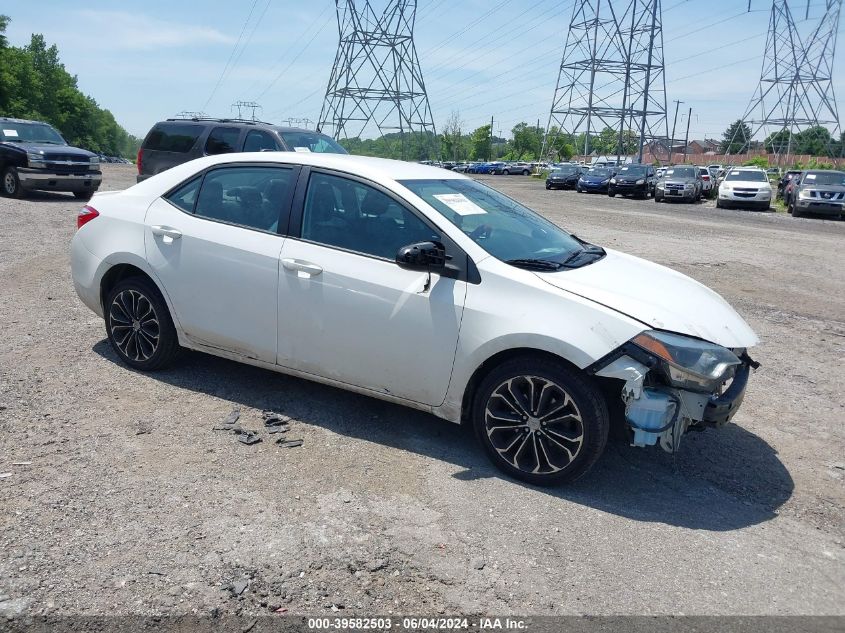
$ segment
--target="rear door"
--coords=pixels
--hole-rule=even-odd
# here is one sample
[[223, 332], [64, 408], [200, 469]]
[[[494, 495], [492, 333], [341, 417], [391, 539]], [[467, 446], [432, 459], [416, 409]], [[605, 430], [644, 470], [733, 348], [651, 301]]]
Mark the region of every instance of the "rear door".
[[[442, 403], [451, 377], [467, 286], [462, 279], [399, 268], [394, 259], [399, 248], [411, 243], [430, 240], [441, 241], [441, 233], [399, 199], [371, 183], [340, 174], [313, 170], [301, 198], [298, 192], [289, 235], [282, 249], [279, 288], [279, 364], [351, 385], [433, 406]], [[454, 262], [466, 261], [465, 254], [443, 239]]]
[[152, 204], [146, 214], [145, 239], [146, 257], [170, 299], [185, 336], [197, 344], [221, 349], [270, 363], [276, 361], [279, 259], [284, 239], [278, 228], [286, 225], [298, 168], [273, 164], [239, 164], [218, 166], [181, 185]]

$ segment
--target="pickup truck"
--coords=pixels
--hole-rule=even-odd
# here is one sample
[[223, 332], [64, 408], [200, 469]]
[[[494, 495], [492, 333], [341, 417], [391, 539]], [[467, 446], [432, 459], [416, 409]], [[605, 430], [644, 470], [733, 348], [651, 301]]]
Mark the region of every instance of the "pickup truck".
[[2, 183], [0, 191], [8, 197], [21, 198], [33, 190], [72, 192], [77, 199], [88, 199], [96, 192], [102, 181], [99, 156], [86, 150], [70, 146], [55, 128], [43, 122], [0, 117], [0, 176]]

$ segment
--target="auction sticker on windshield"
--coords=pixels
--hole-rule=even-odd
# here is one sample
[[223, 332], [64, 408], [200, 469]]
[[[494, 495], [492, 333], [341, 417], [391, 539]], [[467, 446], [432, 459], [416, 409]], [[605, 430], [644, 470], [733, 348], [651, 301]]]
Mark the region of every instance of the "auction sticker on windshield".
[[294, 147], [294, 151], [300, 153], [311, 153], [311, 149], [308, 147]]
[[18, 132], [15, 130], [11, 130], [3, 129], [3, 133], [5, 136], [14, 137], [18, 137]]
[[465, 216], [471, 215], [486, 214], [485, 210], [470, 200], [463, 194], [458, 193], [456, 194], [437, 194], [432, 196], [460, 215]]

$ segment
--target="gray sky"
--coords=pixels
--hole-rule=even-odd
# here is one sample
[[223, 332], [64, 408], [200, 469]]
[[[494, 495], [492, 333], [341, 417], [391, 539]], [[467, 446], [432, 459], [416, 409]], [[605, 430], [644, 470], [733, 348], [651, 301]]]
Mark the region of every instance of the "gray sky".
[[[337, 27], [332, 0], [264, 0], [169, 2], [158, 0], [130, 3], [88, 1], [82, 4], [51, 0], [11, 0], [1, 10], [13, 19], [7, 34], [15, 46], [27, 42], [31, 32], [43, 32], [48, 42], [57, 44], [67, 69], [78, 76], [80, 88], [110, 110], [131, 133], [143, 136], [155, 122], [184, 110], [203, 110], [218, 117], [232, 115], [231, 104], [238, 100], [256, 100], [264, 106], [259, 118], [276, 122], [291, 117], [317, 120], [337, 45]], [[419, 0], [415, 40], [436, 124], [440, 127], [455, 109], [471, 130], [496, 117], [495, 132], [508, 136], [511, 127], [521, 121], [546, 125], [574, 0]], [[758, 83], [766, 38], [771, 0], [752, 0], [752, 12], [746, 14], [747, 0], [663, 0], [667, 91], [671, 121], [675, 98], [684, 101], [678, 129], [686, 127], [686, 108], [693, 107], [691, 138], [720, 137], [729, 123], [742, 115]], [[845, 63], [834, 67], [834, 89], [841, 100], [845, 91]], [[811, 19], [820, 15], [821, 0], [811, 0]]]

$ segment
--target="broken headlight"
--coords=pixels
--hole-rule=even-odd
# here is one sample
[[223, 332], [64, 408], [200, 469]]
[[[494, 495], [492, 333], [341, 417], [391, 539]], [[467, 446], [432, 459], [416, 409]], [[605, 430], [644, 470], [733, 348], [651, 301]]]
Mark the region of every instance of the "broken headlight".
[[631, 341], [658, 359], [665, 378], [670, 385], [680, 389], [708, 393], [714, 393], [721, 384], [733, 376], [736, 368], [742, 361], [728, 349], [718, 345], [678, 334], [652, 330], [640, 334]]

